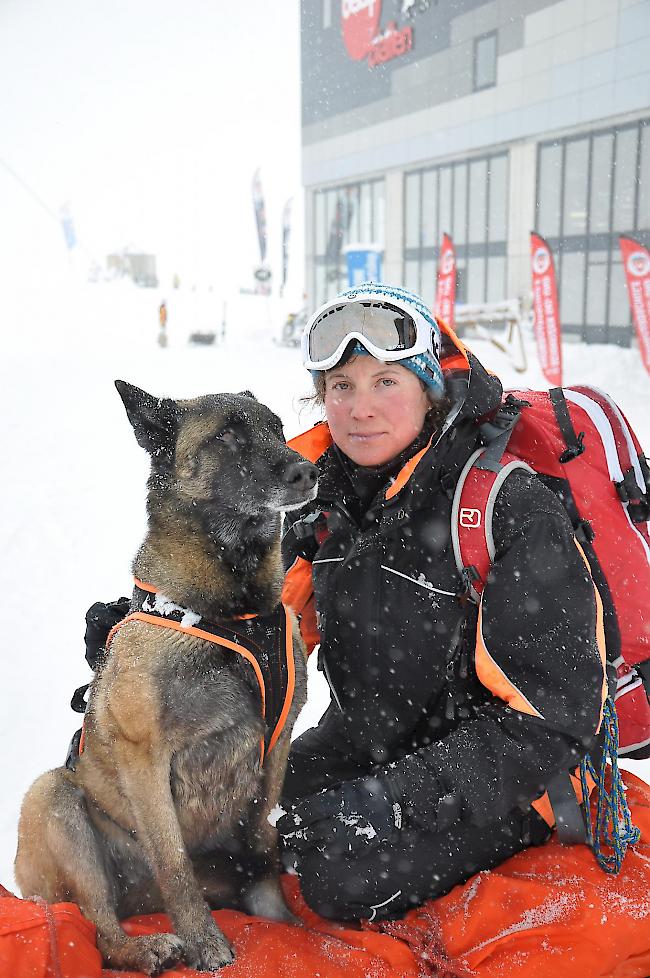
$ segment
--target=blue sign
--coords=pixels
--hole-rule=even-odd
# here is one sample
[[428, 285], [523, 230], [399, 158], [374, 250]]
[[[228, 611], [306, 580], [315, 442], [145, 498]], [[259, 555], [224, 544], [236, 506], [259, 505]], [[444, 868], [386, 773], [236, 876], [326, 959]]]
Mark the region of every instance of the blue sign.
[[62, 228], [67, 248], [71, 250], [75, 248], [77, 241], [76, 235], [72, 218], [70, 212], [67, 208], [63, 208], [60, 215]]
[[381, 252], [373, 248], [350, 248], [346, 253], [349, 287], [354, 287], [368, 281], [381, 282]]

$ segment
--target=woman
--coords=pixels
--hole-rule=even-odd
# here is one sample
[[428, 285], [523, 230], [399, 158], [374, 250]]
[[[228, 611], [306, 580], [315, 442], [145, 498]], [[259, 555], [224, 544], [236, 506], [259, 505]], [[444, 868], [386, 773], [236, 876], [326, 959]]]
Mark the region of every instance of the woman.
[[456, 568], [451, 539], [451, 499], [458, 476], [480, 443], [479, 421], [500, 405], [502, 387], [443, 325], [443, 332], [420, 298], [403, 289], [367, 283], [320, 308], [306, 324], [302, 351], [327, 419], [291, 444], [319, 465], [319, 498], [286, 531], [284, 543], [287, 572], [284, 599], [297, 612], [308, 646], [319, 643], [319, 662], [331, 689], [331, 703], [320, 723], [293, 743], [284, 795], [285, 814], [278, 822], [287, 862], [296, 868], [307, 903], [323, 916], [348, 920], [396, 916], [532, 844], [544, 843], [551, 830], [531, 805], [559, 775], [576, 767], [599, 726], [603, 673], [597, 639], [594, 587], [573, 539], [571, 524], [555, 496], [531, 473], [518, 468], [504, 481], [494, 508], [493, 525], [496, 559], [482, 595], [481, 614], [482, 682], [477, 678], [475, 650], [477, 611]]

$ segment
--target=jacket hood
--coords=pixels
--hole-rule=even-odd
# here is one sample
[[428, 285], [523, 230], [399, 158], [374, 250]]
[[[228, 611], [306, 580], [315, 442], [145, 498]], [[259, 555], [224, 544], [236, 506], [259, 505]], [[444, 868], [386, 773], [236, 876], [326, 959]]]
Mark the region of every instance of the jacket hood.
[[501, 381], [486, 369], [476, 356], [466, 347], [447, 324], [439, 320], [441, 331], [441, 364], [445, 380], [447, 396], [453, 402], [443, 430], [446, 430], [460, 420], [476, 420], [494, 411], [500, 404], [503, 391]]

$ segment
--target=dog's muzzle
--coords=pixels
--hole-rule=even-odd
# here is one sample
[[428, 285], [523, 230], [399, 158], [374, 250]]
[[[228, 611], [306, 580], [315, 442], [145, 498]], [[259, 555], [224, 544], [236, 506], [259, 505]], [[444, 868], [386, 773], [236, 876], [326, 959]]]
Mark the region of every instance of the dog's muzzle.
[[288, 464], [282, 474], [282, 480], [287, 490], [286, 497], [281, 509], [288, 510], [297, 508], [314, 499], [317, 493], [318, 481], [318, 468], [307, 460], [297, 460]]

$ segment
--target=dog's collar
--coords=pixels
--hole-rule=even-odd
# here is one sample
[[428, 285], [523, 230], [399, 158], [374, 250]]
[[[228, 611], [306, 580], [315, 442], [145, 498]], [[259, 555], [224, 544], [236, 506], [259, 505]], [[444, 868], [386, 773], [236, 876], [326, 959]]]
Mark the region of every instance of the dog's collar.
[[[136, 589], [149, 595], [154, 595], [153, 601], [145, 595], [135, 596], [138, 610], [155, 613], [167, 617], [173, 616], [176, 620], [180, 620], [184, 627], [192, 625], [196, 626], [202, 621], [202, 617], [190, 609], [177, 605], [169, 599], [165, 597], [159, 589], [148, 583], [134, 577], [134, 582]], [[235, 616], [230, 620], [241, 621], [257, 618], [258, 614], [244, 614]], [[143, 600], [138, 602], [138, 596]], [[182, 617], [178, 618], [180, 612]]]

